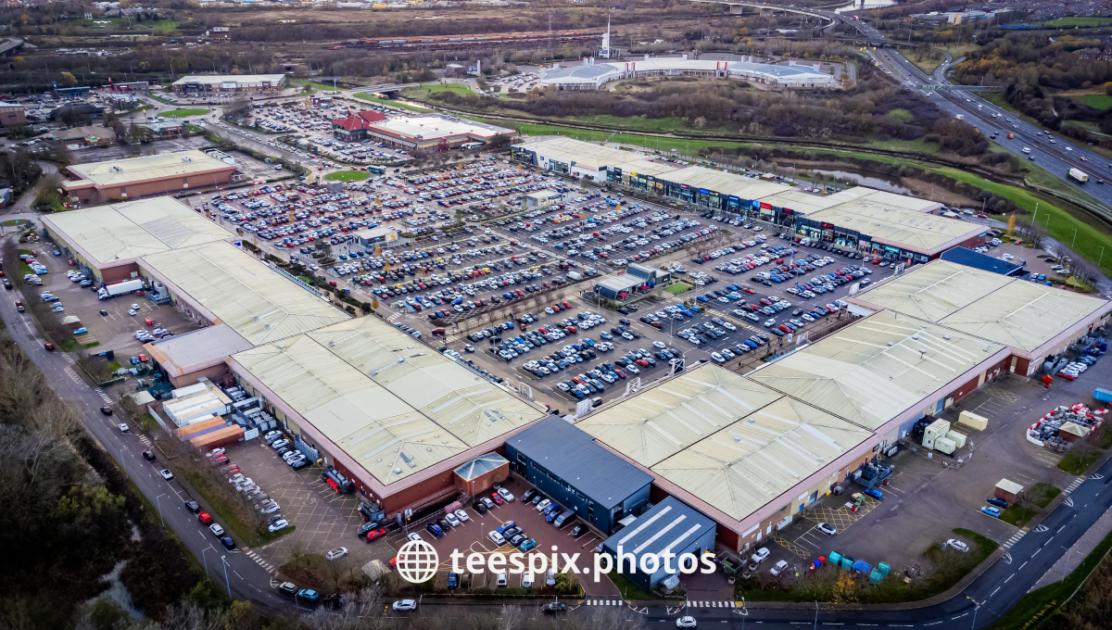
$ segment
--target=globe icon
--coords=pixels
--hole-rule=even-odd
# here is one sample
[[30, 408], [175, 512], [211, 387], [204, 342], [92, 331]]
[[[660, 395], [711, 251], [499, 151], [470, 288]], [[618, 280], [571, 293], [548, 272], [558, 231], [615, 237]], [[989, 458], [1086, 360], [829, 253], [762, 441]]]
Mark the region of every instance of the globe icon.
[[420, 584], [433, 579], [439, 566], [439, 558], [438, 553], [434, 547], [424, 540], [410, 540], [401, 546], [397, 554], [397, 560], [396, 567], [399, 575], [405, 580], [414, 584]]

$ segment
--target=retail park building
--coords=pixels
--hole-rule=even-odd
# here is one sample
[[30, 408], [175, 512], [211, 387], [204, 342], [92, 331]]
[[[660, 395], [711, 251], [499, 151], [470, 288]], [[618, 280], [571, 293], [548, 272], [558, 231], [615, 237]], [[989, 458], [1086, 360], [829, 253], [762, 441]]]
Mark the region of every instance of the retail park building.
[[[475, 491], [499, 454], [520, 475], [548, 492], [605, 535], [623, 520], [670, 496], [714, 520], [717, 542], [737, 551], [759, 543], [853, 475], [863, 464], [891, 453], [921, 417], [938, 415], [986, 383], [1008, 373], [1029, 374], [1041, 360], [1108, 319], [1112, 303], [938, 260], [919, 265], [854, 295], [849, 310], [858, 320], [745, 375], [704, 363], [599, 408], [572, 425], [409, 336], [374, 315], [352, 319], [329, 300], [233, 245], [231, 236], [168, 197], [58, 213], [46, 218], [48, 234], [101, 280], [142, 277], [153, 295], [207, 327], [147, 347], [175, 386], [206, 377], [220, 383], [233, 377], [243, 389], [262, 399], [307, 455], [335, 468], [388, 512], [443, 504]], [[574, 156], [528, 142], [516, 152], [554, 170], [589, 172], [597, 182], [648, 176], [667, 190], [685, 190], [692, 204], [728, 207], [732, 196], [741, 208], [759, 213], [762, 198], [786, 197], [787, 185], [686, 165], [677, 165], [603, 147]], [[828, 208], [882, 216], [929, 216], [930, 202], [856, 189]], [[947, 225], [943, 231], [951, 241], [965, 235]]]

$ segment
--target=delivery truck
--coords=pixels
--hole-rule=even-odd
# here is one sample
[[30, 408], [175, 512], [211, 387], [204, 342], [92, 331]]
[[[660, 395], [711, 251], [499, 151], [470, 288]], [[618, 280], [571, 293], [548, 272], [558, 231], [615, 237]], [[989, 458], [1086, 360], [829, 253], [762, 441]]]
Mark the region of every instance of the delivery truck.
[[1071, 167], [1068, 172], [1069, 177], [1073, 179], [1079, 183], [1084, 184], [1089, 180], [1089, 175], [1085, 172], [1079, 169]]
[[133, 279], [113, 284], [107, 285], [98, 290], [98, 299], [105, 300], [114, 297], [131, 293], [143, 289], [144, 285], [142, 279]]

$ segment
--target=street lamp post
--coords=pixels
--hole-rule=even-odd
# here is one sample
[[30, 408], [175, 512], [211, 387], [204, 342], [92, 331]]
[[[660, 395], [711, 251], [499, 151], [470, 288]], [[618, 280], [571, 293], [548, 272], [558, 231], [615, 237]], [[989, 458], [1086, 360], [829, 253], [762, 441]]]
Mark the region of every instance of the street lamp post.
[[226, 587], [229, 598], [232, 596], [230, 586], [230, 580], [228, 574], [228, 564], [226, 559], [226, 555], [221, 555], [220, 557], [223, 565], [223, 569], [226, 582]]
[[156, 496], [156, 504], [159, 514], [161, 523], [164, 528], [165, 524], [163, 514], [161, 507], [160, 501], [162, 497], [166, 496], [165, 493]]

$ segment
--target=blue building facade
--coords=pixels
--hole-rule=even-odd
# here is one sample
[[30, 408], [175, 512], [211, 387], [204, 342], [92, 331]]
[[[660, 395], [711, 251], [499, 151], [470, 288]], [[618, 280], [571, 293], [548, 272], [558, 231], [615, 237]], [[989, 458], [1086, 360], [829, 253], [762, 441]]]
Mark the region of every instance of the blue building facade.
[[561, 506], [574, 511], [578, 517], [604, 533], [611, 533], [620, 519], [637, 511], [648, 502], [652, 476], [597, 444], [591, 436], [562, 419], [549, 417], [507, 440], [505, 450], [512, 469]]
[[646, 589], [654, 589], [670, 578], [675, 581], [679, 576], [678, 571], [668, 571], [662, 566], [652, 573], [640, 571], [642, 556], [658, 555], [658, 565], [663, 565], [662, 557], [666, 552], [677, 558], [688, 553], [699, 558], [703, 552], [715, 550], [716, 534], [716, 524], [712, 519], [673, 497], [667, 497], [603, 542], [603, 551], [619, 560], [619, 551], [636, 560], [635, 569], [631, 571], [624, 566], [620, 567], [623, 576]]

